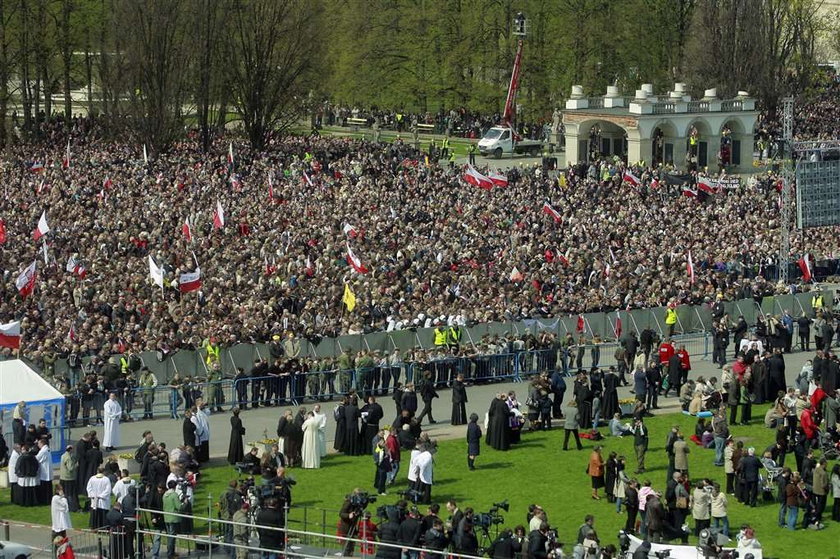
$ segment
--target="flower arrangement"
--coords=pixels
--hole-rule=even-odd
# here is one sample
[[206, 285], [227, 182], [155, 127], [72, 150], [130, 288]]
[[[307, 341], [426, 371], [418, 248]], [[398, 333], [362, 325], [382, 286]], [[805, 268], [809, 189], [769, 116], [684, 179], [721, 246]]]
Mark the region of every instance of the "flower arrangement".
[[624, 399], [620, 399], [618, 403], [620, 404], [618, 405], [634, 405], [637, 399], [633, 398], [626, 398]]

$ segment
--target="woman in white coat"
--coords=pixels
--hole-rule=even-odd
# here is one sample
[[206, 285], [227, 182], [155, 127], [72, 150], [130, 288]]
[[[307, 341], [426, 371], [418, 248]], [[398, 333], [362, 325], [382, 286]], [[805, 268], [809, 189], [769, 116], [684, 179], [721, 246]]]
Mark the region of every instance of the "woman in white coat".
[[58, 483], [54, 488], [54, 494], [51, 501], [51, 516], [52, 536], [53, 540], [57, 536], [66, 537], [66, 531], [72, 529], [71, 518], [69, 512], [69, 507], [67, 499], [64, 494], [63, 487]]

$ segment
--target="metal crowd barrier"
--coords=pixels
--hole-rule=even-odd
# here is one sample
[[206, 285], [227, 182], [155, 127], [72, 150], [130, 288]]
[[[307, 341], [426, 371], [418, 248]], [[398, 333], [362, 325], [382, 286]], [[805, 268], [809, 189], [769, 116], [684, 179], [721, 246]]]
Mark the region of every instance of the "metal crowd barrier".
[[[505, 381], [520, 382], [530, 376], [544, 371], [553, 374], [556, 370], [565, 375], [573, 375], [580, 369], [619, 367], [615, 354], [619, 343], [608, 342], [599, 344], [574, 345], [567, 349], [517, 350], [511, 353], [452, 357], [424, 362], [406, 362], [397, 367], [336, 369], [278, 376], [249, 377], [209, 382], [204, 379], [192, 379], [176, 391], [168, 385], [160, 385], [151, 392], [151, 411], [153, 416], [179, 418], [199, 397], [213, 410], [269, 405], [298, 405], [308, 402], [328, 401], [354, 390], [363, 397], [390, 395], [397, 384], [433, 382], [437, 388], [448, 387], [459, 374], [468, 382], [475, 384]], [[711, 333], [695, 335], [675, 336], [672, 340], [677, 348], [684, 345], [692, 358], [710, 359], [713, 345]], [[146, 397], [141, 388], [119, 398], [122, 406], [128, 416], [137, 419], [144, 417]], [[80, 405], [67, 405], [68, 425], [75, 426], [81, 424]], [[657, 347], [651, 347], [650, 358], [656, 358]], [[91, 421], [96, 417], [95, 409], [91, 414]]]

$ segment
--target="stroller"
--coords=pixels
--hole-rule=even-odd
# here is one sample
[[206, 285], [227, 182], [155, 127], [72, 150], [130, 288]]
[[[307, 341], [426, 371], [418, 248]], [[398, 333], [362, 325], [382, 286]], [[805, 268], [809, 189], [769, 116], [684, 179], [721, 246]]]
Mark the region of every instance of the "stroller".
[[762, 456], [761, 461], [765, 471], [763, 475], [760, 475], [760, 489], [761, 493], [768, 502], [773, 500], [773, 494], [777, 487], [777, 481], [783, 470], [782, 466], [778, 466], [772, 458]]
[[835, 441], [835, 436], [832, 430], [826, 431], [819, 430], [817, 433], [817, 440], [821, 451], [824, 457], [828, 460], [832, 460], [840, 458], [840, 442]]

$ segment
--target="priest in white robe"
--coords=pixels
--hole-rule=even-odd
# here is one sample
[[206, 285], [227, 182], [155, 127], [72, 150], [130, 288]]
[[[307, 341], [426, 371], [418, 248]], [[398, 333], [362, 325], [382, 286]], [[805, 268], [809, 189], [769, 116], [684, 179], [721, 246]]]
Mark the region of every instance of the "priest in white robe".
[[51, 455], [49, 445], [47, 439], [41, 439], [37, 442], [38, 450], [36, 457], [39, 467], [39, 503], [43, 505], [50, 504], [53, 492], [52, 485], [52, 478]]
[[119, 425], [122, 414], [122, 408], [117, 400], [116, 393], [111, 392], [108, 399], [104, 405], [103, 417], [104, 419], [103, 446], [108, 453], [120, 445], [119, 429]]
[[87, 495], [90, 500], [91, 511], [90, 524], [90, 529], [97, 529], [106, 525], [105, 516], [111, 506], [112, 485], [110, 479], [104, 475], [104, 469], [100, 466], [97, 474], [91, 477], [87, 483], [86, 490]]
[[319, 404], [316, 404], [313, 409], [313, 415], [318, 427], [318, 448], [320, 457], [323, 458], [327, 455], [326, 437], [327, 419], [325, 414], [321, 413], [321, 409]]
[[302, 455], [302, 467], [306, 469], [316, 469], [320, 467], [320, 455], [318, 437], [318, 423], [313, 412], [309, 412], [306, 419], [302, 425], [303, 434]]

